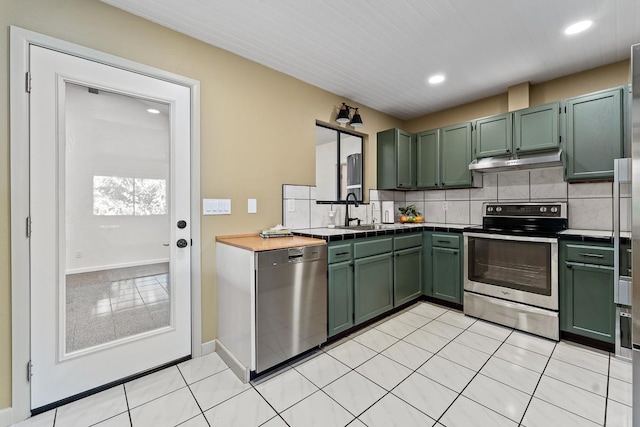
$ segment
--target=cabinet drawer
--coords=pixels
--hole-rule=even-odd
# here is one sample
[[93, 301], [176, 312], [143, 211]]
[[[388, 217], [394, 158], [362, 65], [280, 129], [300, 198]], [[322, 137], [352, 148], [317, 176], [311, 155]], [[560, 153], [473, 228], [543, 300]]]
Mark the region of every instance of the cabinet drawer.
[[394, 238], [390, 237], [380, 239], [376, 238], [370, 240], [368, 239], [361, 241], [356, 240], [353, 244], [353, 248], [354, 258], [361, 258], [371, 256], [388, 252], [391, 252], [393, 248], [393, 239]]
[[347, 244], [342, 244], [332, 245], [328, 247], [328, 264], [351, 260], [352, 256], [352, 247], [351, 242]]
[[422, 246], [422, 233], [415, 233], [394, 237], [394, 250], [400, 250], [413, 247]]
[[461, 236], [457, 235], [453, 235], [433, 233], [432, 238], [432, 247], [454, 248], [459, 249], [460, 247], [460, 242]]
[[608, 247], [592, 246], [582, 245], [566, 244], [567, 256], [567, 261], [574, 262], [578, 262], [588, 264], [613, 266], [614, 262], [614, 252], [613, 248]]

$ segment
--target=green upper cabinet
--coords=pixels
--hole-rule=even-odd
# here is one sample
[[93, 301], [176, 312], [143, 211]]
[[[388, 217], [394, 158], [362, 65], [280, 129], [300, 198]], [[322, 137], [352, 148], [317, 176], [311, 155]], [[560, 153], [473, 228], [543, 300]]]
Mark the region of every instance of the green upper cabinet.
[[416, 181], [417, 187], [422, 189], [435, 188], [439, 187], [439, 168], [440, 158], [439, 149], [440, 131], [437, 129], [416, 134], [416, 148], [417, 154]]
[[516, 154], [548, 150], [558, 148], [560, 143], [559, 121], [560, 111], [560, 102], [555, 102], [517, 111], [513, 113], [514, 121], [514, 136], [513, 143]]
[[469, 187], [472, 183], [472, 176], [469, 167], [471, 160], [472, 127], [470, 122], [448, 126], [440, 129], [440, 146], [441, 158], [440, 169], [441, 187]]
[[567, 181], [611, 179], [613, 175], [613, 160], [623, 156], [624, 134], [624, 103], [623, 88], [614, 89], [576, 97], [566, 100], [566, 155], [565, 172]]
[[513, 118], [511, 113], [509, 113], [480, 119], [475, 122], [475, 127], [474, 154], [476, 158], [510, 155], [512, 148], [512, 122]]
[[415, 141], [410, 133], [397, 129], [391, 129], [377, 133], [377, 189], [411, 189], [415, 188], [416, 173], [416, 162]]

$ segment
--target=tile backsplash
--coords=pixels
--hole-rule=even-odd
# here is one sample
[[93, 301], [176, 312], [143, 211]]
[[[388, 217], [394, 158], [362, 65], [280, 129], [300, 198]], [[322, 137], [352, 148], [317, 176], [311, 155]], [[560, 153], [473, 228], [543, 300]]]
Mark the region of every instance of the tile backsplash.
[[[381, 222], [381, 201], [393, 201], [395, 206], [395, 215], [399, 214], [398, 207], [414, 204], [427, 222], [453, 224], [482, 224], [482, 202], [503, 202], [507, 201], [522, 202], [563, 201], [568, 203], [569, 227], [573, 229], [604, 230], [611, 230], [613, 226], [613, 182], [577, 183], [564, 183], [562, 167], [547, 168], [490, 173], [483, 174], [483, 187], [466, 189], [410, 191], [369, 190], [369, 204], [362, 204], [356, 208], [350, 204], [350, 217], [360, 218], [363, 223]], [[293, 229], [325, 227], [329, 224], [329, 214], [332, 210], [336, 212], [337, 226], [344, 223], [344, 205], [334, 204], [317, 204], [315, 198], [315, 186], [283, 185], [283, 224]], [[629, 186], [621, 186], [621, 230], [630, 232], [631, 224], [631, 195]]]

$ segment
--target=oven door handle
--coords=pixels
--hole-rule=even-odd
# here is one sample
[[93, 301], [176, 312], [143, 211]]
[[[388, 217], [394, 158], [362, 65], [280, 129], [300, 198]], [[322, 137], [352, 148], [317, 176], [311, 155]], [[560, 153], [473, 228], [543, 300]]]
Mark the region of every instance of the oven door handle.
[[484, 239], [502, 240], [509, 241], [535, 242], [548, 243], [557, 243], [557, 238], [538, 237], [528, 236], [517, 236], [513, 235], [493, 234], [480, 233], [468, 232], [464, 232], [463, 235], [465, 237], [470, 237]]

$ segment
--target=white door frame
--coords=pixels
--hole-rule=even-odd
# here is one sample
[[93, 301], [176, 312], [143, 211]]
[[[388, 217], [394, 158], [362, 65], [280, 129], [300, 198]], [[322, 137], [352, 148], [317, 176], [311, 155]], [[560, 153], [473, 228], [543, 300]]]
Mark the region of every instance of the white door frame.
[[[12, 404], [11, 408], [13, 423], [30, 417], [30, 384], [27, 380], [27, 365], [30, 359], [30, 261], [29, 240], [26, 235], [26, 222], [29, 215], [29, 100], [26, 77], [29, 69], [29, 45], [36, 45], [108, 65], [189, 87], [191, 91], [191, 226], [193, 242], [191, 250], [191, 327], [192, 357], [199, 357], [202, 352], [201, 300], [200, 187], [200, 85], [199, 81], [51, 37], [17, 27], [10, 26], [10, 130], [11, 200], [11, 236], [12, 344]], [[38, 368], [33, 366], [35, 373]]]

